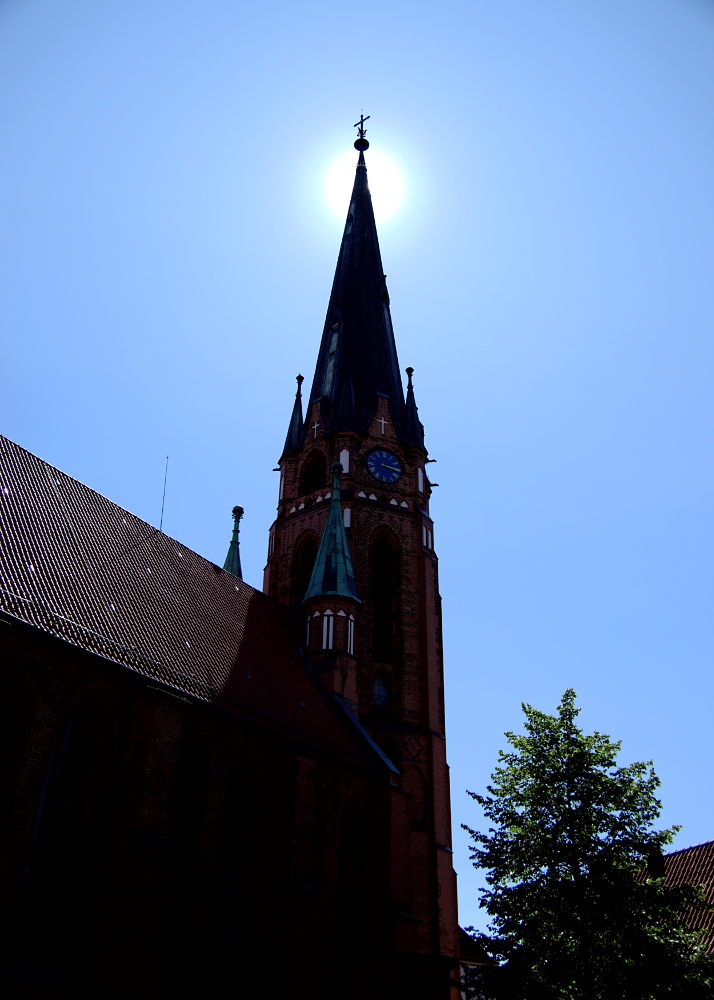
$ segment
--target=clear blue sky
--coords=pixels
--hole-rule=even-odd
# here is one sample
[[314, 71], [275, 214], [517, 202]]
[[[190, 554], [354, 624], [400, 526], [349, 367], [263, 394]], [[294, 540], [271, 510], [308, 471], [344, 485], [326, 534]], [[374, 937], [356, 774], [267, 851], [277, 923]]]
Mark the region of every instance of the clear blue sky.
[[342, 228], [324, 200], [323, 175], [352, 142], [352, 125], [364, 107], [372, 146], [398, 162], [407, 189], [401, 210], [379, 228], [401, 365], [414, 365], [417, 398], [439, 487], [432, 502], [444, 600], [449, 751], [462, 923], [477, 923], [478, 876], [471, 868], [459, 822], [480, 823], [463, 789], [483, 790], [507, 728], [520, 728], [520, 701], [553, 710], [566, 686], [578, 691], [584, 725], [623, 739], [623, 762], [652, 757], [663, 781], [664, 823], [683, 823], [677, 847], [714, 838], [711, 773], [714, 562], [712, 443], [714, 220], [714, 4], [706, 0], [474, 0], [463, 2], [250, 4], [224, 0], [6, 0], [0, 5], [2, 373], [2, 433], [156, 525], [159, 520], [165, 456], [170, 455], [165, 531], [220, 564], [230, 539], [232, 505], [243, 504], [242, 557], [246, 579], [260, 588], [269, 526], [278, 496], [274, 466], [282, 448], [298, 370], [311, 380]]

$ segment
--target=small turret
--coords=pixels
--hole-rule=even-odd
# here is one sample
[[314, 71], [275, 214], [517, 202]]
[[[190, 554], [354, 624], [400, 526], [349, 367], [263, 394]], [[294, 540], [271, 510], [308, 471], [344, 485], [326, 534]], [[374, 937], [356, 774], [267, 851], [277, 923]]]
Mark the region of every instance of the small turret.
[[296, 375], [297, 388], [293, 408], [283, 451], [283, 456], [294, 454], [301, 446], [303, 442], [304, 432], [304, 424], [302, 406], [302, 397], [301, 388], [304, 378], [301, 374]]
[[339, 597], [360, 604], [341, 509], [339, 480], [343, 472], [343, 465], [336, 461], [332, 465], [333, 483], [331, 505], [307, 590], [303, 600], [304, 604], [311, 598], [324, 597]]
[[418, 410], [415, 401], [412, 379], [414, 370], [411, 366], [405, 369], [408, 377], [408, 385], [405, 408], [406, 418], [406, 433], [407, 443], [412, 446], [424, 449], [424, 429], [418, 417]]
[[242, 506], [235, 506], [232, 511], [234, 522], [232, 537], [224, 565], [223, 569], [242, 581], [242, 572], [240, 559], [239, 540], [239, 524], [244, 512]]
[[331, 505], [307, 590], [302, 603], [306, 616], [306, 647], [313, 671], [319, 675], [323, 687], [329, 692], [339, 695], [352, 711], [356, 712], [358, 707], [355, 650], [355, 615], [361, 604], [357, 591], [341, 506], [339, 481], [343, 471], [342, 463], [337, 462], [332, 464], [333, 484]]

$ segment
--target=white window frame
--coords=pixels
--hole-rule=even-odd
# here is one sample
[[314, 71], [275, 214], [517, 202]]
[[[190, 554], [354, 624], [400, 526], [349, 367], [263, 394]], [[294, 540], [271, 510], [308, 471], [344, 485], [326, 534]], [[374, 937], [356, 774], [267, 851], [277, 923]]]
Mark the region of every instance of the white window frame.
[[323, 615], [323, 635], [322, 650], [329, 650], [333, 649], [334, 641], [334, 613], [330, 610], [326, 610]]

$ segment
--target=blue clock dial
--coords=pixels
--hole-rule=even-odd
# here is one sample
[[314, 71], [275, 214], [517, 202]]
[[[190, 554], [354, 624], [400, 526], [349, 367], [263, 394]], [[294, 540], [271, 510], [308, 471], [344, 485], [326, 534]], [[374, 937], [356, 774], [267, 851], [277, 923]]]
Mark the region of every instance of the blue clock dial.
[[372, 476], [382, 482], [388, 483], [392, 483], [399, 479], [402, 473], [401, 465], [399, 461], [391, 452], [384, 450], [374, 450], [367, 456], [367, 467]]

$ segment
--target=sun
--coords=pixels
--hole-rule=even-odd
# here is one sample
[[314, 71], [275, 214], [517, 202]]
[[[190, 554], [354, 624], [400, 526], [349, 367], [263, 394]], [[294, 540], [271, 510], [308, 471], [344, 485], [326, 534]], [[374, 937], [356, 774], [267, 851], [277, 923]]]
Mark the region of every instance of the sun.
[[[381, 222], [393, 215], [397, 210], [403, 198], [404, 190], [402, 175], [394, 162], [382, 153], [370, 150], [365, 154], [369, 184], [376, 220]], [[357, 153], [347, 153], [334, 162], [327, 172], [325, 179], [325, 191], [330, 208], [343, 220], [346, 216], [355, 176]]]

